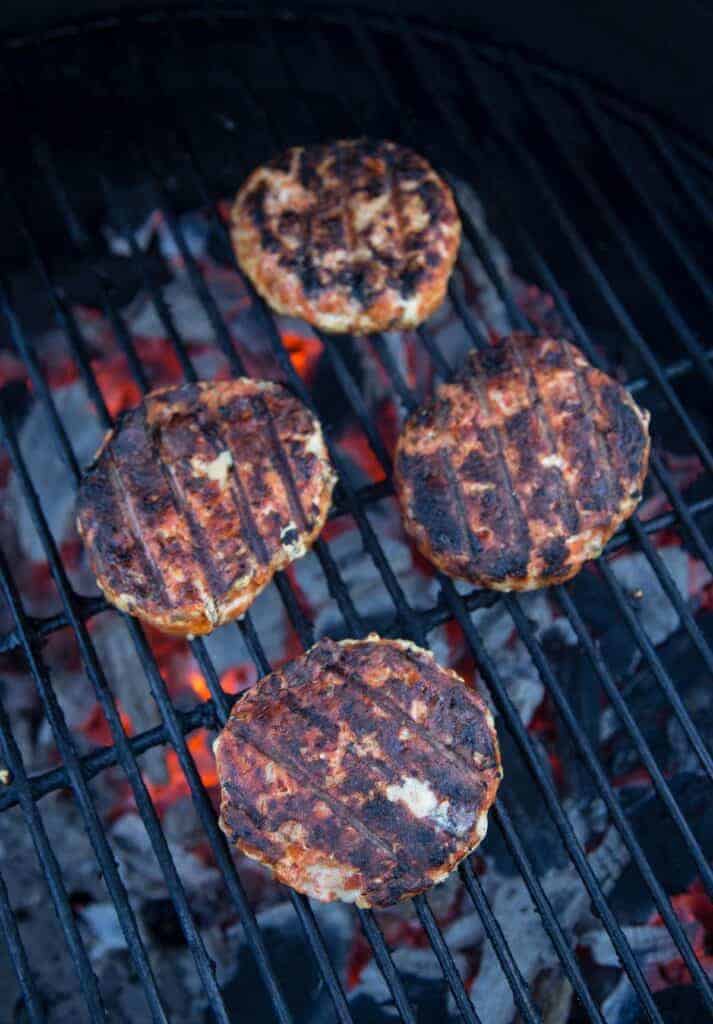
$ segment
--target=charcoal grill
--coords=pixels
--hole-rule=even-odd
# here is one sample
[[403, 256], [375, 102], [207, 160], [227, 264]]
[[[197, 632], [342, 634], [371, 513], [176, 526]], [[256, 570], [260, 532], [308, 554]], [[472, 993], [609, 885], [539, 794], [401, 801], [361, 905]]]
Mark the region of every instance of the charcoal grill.
[[[21, 358], [34, 401], [47, 411], [47, 435], [76, 485], [81, 471], [33, 340], [15, 271], [29, 266], [38, 304], [49, 303], [103, 429], [113, 422], [61, 269], [70, 258], [93, 281], [135, 384], [144, 392], [152, 383], [121, 310], [101, 229], [109, 220], [125, 231], [135, 272], [151, 296], [186, 380], [198, 374], [162, 288], [162, 277], [131, 234], [131, 186], [141, 178], [148, 186], [232, 374], [245, 373], [244, 362], [185, 235], [181, 213], [198, 206], [208, 214], [227, 266], [229, 260], [221, 197], [230, 195], [253, 164], [286, 144], [358, 133], [395, 138], [422, 151], [453, 177], [472, 184], [516, 265], [549, 296], [572, 337], [596, 365], [625, 374], [632, 393], [654, 409], [653, 436], [675, 435], [678, 451], [699, 457], [704, 484], [685, 496], [656, 446], [650, 469], [669, 506], [645, 521], [635, 516], [612, 540], [597, 566], [606, 592], [708, 783], [713, 779], [713, 758], [671, 671], [640, 622], [635, 602], [612, 570], [612, 560], [623, 548], [643, 553], [706, 672], [713, 673], [713, 650], [661, 556], [655, 538], [667, 530], [713, 573], [710, 539], [713, 461], [709, 424], [696, 410], [713, 381], [712, 350], [700, 340], [713, 290], [704, 269], [704, 232], [713, 222], [710, 192], [713, 157], [704, 146], [616, 95], [516, 52], [419, 23], [339, 12], [259, 18], [237, 11], [203, 9], [105, 20], [7, 43], [1, 52], [6, 115], [2, 202], [4, 267], [0, 288], [4, 343]], [[6, 711], [0, 704], [0, 749], [6, 773], [0, 809], [22, 808], [91, 1020], [106, 1019], [103, 995], [40, 812], [42, 797], [61, 789], [70, 791], [79, 808], [146, 1000], [143, 1019], [166, 1020], [165, 1001], [89, 783], [101, 773], [118, 766], [132, 789], [213, 1019], [244, 1019], [227, 1006], [137, 758], [160, 744], [174, 749], [229, 901], [237, 914], [277, 1020], [296, 1020], [187, 743], [194, 729], [220, 727], [232, 707], [203, 639], [190, 644], [211, 694], [188, 711], [175, 706], [146, 636], [136, 621], [112, 612], [130, 634], [161, 717], [159, 726], [128, 736], [89, 628], [93, 618], [108, 608], [102, 598], [75, 593], [18, 436], [21, 419], [6, 388], [1, 415], [3, 441], [61, 599], [61, 612], [40, 619], [29, 614], [7, 553], [0, 554], [0, 580], [13, 625], [0, 641], [1, 652], [26, 659], [62, 760], [56, 767], [28, 776]], [[515, 759], [521, 761], [634, 991], [640, 1020], [668, 1020], [594, 870], [556, 782], [501, 679], [498, 657], [486, 650], [473, 612], [502, 602], [536, 666], [558, 723], [618, 834], [688, 972], [704, 1015], [713, 1011], [713, 985], [638, 834], [637, 820], [613, 784], [599, 748], [519, 597], [466, 590], [441, 577], [432, 609], [413, 608], [382, 546], [370, 512], [392, 493], [390, 454], [368, 412], [339, 337], [321, 337], [334, 386], [382, 466], [383, 479], [358, 486], [333, 435], [327, 438], [340, 477], [333, 518], [351, 517], [389, 595], [394, 614], [378, 628], [426, 645], [434, 629], [453, 622], [461, 630]], [[678, 832], [706, 893], [713, 895], [710, 855], [640, 727], [574, 585], [553, 588], [553, 597], [590, 662], [593, 682], [617, 717], [658, 799], [659, 828]], [[507, 777], [491, 818], [524, 882], [575, 996], [572, 1019], [604, 1022], [600, 1001], [543, 882], [541, 867], [508, 789]], [[71, 630], [111, 734], [111, 743], [81, 756], [55, 693], [43, 648], [60, 630]], [[519, 1018], [531, 1024], [544, 1018], [492, 909], [472, 858], [460, 867], [460, 877], [511, 989]], [[0, 881], [0, 921], [28, 1020], [44, 1021], [47, 1010], [5, 881]], [[427, 895], [412, 902], [442, 971], [454, 1016], [483, 1024]], [[338, 1021], [357, 1019], [309, 901], [288, 893]], [[416, 1022], [418, 1009], [394, 961], [376, 915], [357, 909], [358, 920], [402, 1021]], [[464, 235], [494, 285], [513, 328], [531, 328], [526, 304], [516, 298], [479, 226], [464, 209]], [[363, 636], [368, 626], [324, 539], [314, 549], [346, 634]], [[384, 337], [357, 341], [386, 376], [403, 409], [413, 409], [419, 398]], [[319, 398], [296, 371], [275, 320], [252, 292], [280, 375], [311, 407]], [[313, 643], [315, 631], [289, 575], [281, 574], [274, 582], [302, 648]], [[489, 343], [456, 274], [448, 299], [472, 345]], [[263, 640], [250, 613], [235, 626], [260, 675], [270, 670]], [[416, 333], [438, 379], [453, 369], [428, 324]]]

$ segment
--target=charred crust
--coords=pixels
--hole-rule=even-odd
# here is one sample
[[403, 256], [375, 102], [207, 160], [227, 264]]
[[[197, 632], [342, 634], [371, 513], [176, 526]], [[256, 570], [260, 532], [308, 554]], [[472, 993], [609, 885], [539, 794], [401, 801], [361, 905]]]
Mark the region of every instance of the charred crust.
[[411, 493], [409, 504], [413, 515], [427, 533], [435, 548], [441, 551], [460, 554], [463, 549], [464, 540], [462, 526], [453, 502], [450, 485], [446, 476], [434, 465], [427, 465], [422, 459], [401, 455], [399, 459], [399, 474], [402, 482], [410, 485]]
[[629, 400], [625, 400], [619, 386], [612, 385], [602, 388], [602, 400], [608, 415], [610, 433], [616, 437], [624, 466], [632, 480], [638, 477], [647, 447], [647, 437], [642, 425], [640, 417], [632, 407]]
[[569, 553], [565, 539], [562, 537], [556, 537], [549, 541], [541, 547], [539, 553], [542, 557], [545, 568], [544, 571], [547, 576], [560, 575], [564, 569]]

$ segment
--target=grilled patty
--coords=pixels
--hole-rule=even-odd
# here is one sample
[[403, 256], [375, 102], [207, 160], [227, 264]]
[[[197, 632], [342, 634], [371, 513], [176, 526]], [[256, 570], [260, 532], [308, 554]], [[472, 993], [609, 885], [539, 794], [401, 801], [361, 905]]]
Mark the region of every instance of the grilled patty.
[[271, 868], [279, 880], [317, 899], [356, 902], [360, 907], [386, 906], [421, 892], [442, 879], [485, 837], [488, 814], [502, 775], [493, 717], [477, 693], [453, 672], [440, 668], [429, 653], [403, 640], [382, 640], [373, 634], [365, 640], [336, 643], [324, 638], [303, 656], [260, 681], [235, 707], [214, 748], [222, 787], [221, 825], [232, 845]]
[[98, 584], [110, 602], [166, 632], [183, 635], [207, 633], [220, 624], [242, 615], [276, 572], [307, 551], [325, 523], [335, 479], [325, 449], [320, 425], [306, 408], [283, 387], [267, 382], [238, 379], [182, 385], [152, 392], [108, 434], [80, 488], [77, 522]]
[[562, 340], [516, 333], [491, 348], [471, 354], [459, 375], [409, 418], [398, 441], [395, 464], [396, 485], [406, 528], [421, 552], [444, 573], [498, 590], [528, 590], [564, 581], [576, 574], [586, 560], [597, 557], [612, 534], [640, 501], [649, 455], [648, 412], [641, 410], [623, 387], [590, 365], [579, 350]]
[[416, 326], [441, 304], [460, 241], [460, 224], [451, 191], [422, 156], [392, 142], [358, 139], [291, 149], [253, 172], [239, 192], [232, 213], [232, 237], [238, 261], [261, 295], [279, 313], [298, 316], [328, 332], [365, 333]]

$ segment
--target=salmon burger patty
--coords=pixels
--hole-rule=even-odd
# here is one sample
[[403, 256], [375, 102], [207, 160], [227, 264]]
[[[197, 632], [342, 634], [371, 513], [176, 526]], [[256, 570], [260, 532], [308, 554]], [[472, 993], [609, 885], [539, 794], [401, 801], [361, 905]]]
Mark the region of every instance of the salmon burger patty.
[[236, 705], [214, 746], [221, 785], [221, 825], [232, 846], [271, 868], [279, 880], [319, 900], [345, 900], [363, 907], [386, 906], [421, 892], [441, 880], [480, 843], [486, 833], [488, 813], [503, 773], [492, 715], [476, 691], [453, 672], [441, 668], [429, 653], [410, 643], [370, 636], [364, 640], [320, 641], [308, 653], [261, 680]]
[[307, 408], [283, 387], [273, 383], [244, 379], [188, 384], [154, 391], [136, 408], [127, 413], [108, 434], [80, 486], [77, 521], [98, 584], [111, 603], [166, 632], [183, 635], [203, 634], [243, 614], [276, 572], [306, 552], [321, 530], [329, 510], [335, 477], [327, 455], [320, 425]]
[[242, 187], [232, 210], [232, 238], [238, 263], [275, 312], [299, 317], [325, 331], [337, 333], [365, 333], [412, 327], [426, 319], [442, 302], [459, 245], [461, 228], [452, 192], [424, 158], [394, 142], [357, 139], [291, 149], [254, 171]]
[[395, 480], [405, 525], [421, 553], [446, 574], [498, 590], [528, 590], [562, 582], [576, 574], [586, 560], [596, 558], [619, 525], [633, 513], [641, 498], [649, 454], [649, 416], [617, 382], [590, 365], [579, 350], [563, 340], [516, 333], [487, 349], [472, 352], [459, 374], [407, 420], [398, 442], [395, 461]]

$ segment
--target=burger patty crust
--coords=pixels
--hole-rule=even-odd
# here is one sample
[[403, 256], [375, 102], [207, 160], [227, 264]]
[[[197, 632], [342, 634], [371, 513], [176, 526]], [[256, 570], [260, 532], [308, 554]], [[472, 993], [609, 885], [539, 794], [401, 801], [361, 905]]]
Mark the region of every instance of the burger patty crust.
[[423, 555], [446, 574], [499, 590], [528, 590], [562, 582], [576, 574], [586, 560], [596, 558], [619, 525], [633, 513], [641, 497], [649, 456], [648, 412], [639, 408], [624, 387], [590, 365], [578, 349], [564, 341], [548, 337], [535, 337], [518, 332], [483, 351], [472, 351], [457, 378], [439, 387], [435, 397], [410, 416], [398, 441], [395, 462], [395, 480], [406, 529]]
[[442, 879], [485, 837], [488, 813], [503, 773], [492, 715], [476, 691], [453, 672], [441, 668], [429, 653], [403, 640], [383, 640], [374, 634], [364, 640], [320, 641], [308, 653], [263, 679], [236, 704], [214, 747], [221, 784], [221, 826], [232, 845], [271, 868], [279, 880], [316, 899], [352, 901], [363, 907], [384, 907], [421, 892]]
[[442, 303], [460, 241], [460, 223], [451, 191], [423, 157], [393, 142], [356, 139], [290, 149], [253, 172], [239, 191], [232, 213], [232, 239], [239, 264], [259, 292], [276, 312], [301, 318], [329, 333], [366, 333], [417, 326]]
[[154, 391], [123, 417], [108, 434], [80, 486], [77, 521], [98, 584], [111, 603], [166, 632], [183, 635], [208, 633], [221, 624], [242, 615], [276, 572], [307, 551], [325, 523], [335, 479], [326, 451], [320, 425], [302, 403], [276, 383], [244, 379], [188, 384]]

